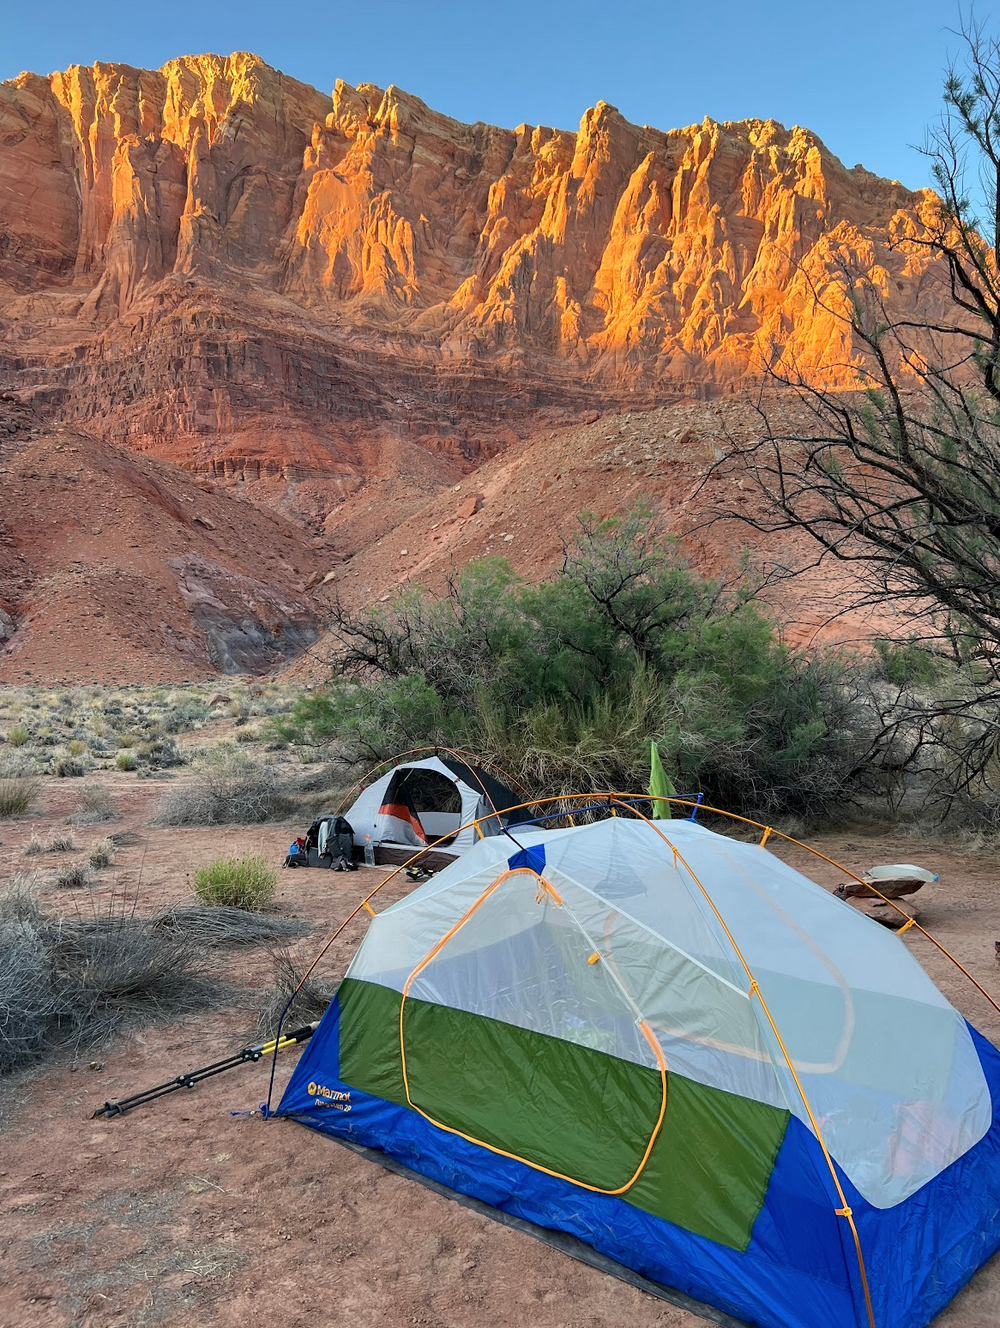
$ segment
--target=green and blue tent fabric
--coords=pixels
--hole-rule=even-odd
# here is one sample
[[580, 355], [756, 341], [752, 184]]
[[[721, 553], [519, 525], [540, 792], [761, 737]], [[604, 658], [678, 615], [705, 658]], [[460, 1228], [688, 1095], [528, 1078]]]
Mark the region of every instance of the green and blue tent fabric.
[[[870, 1323], [857, 1254], [830, 1166], [740, 982], [730, 946], [692, 882], [705, 879], [750, 958], [763, 995], [785, 1023], [792, 1056], [832, 1154], [834, 1172], [858, 1230], [877, 1328], [923, 1328], [1000, 1244], [1000, 1054], [951, 1008], [899, 941], [755, 845], [738, 844], [687, 821], [649, 825], [620, 818], [595, 826], [520, 833], [521, 850], [488, 839], [374, 921], [337, 995], [294, 1072], [278, 1111], [321, 1131], [380, 1150], [422, 1175], [538, 1225], [569, 1232], [626, 1267], [760, 1328], [865, 1328]], [[888, 1019], [898, 1036], [889, 1051], [881, 1034]]]

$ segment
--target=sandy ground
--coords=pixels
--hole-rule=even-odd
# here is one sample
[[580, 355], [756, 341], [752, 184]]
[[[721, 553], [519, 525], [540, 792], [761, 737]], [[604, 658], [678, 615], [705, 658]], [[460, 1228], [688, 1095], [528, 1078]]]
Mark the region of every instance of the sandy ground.
[[[94, 1106], [226, 1054], [246, 1042], [254, 1011], [242, 1008], [190, 1019], [182, 1025], [150, 1029], [79, 1065], [46, 1069], [7, 1093], [7, 1128], [0, 1136], [0, 1328], [131, 1328], [188, 1322], [229, 1328], [255, 1324], [302, 1328], [320, 1323], [461, 1328], [495, 1325], [696, 1328], [703, 1322], [369, 1162], [293, 1123], [230, 1113], [253, 1111], [266, 1095], [267, 1071], [247, 1066], [117, 1120], [90, 1120]], [[73, 907], [100, 909], [124, 890], [138, 892], [140, 909], [154, 909], [189, 894], [188, 878], [198, 865], [221, 852], [254, 850], [279, 862], [293, 829], [153, 830], [145, 822], [167, 785], [117, 774], [111, 778], [123, 815], [108, 829], [136, 829], [143, 842], [122, 851], [117, 865], [94, 890], [59, 896]], [[931, 841], [839, 836], [815, 843], [853, 869], [891, 860], [917, 861], [941, 872], [941, 882], [924, 893], [922, 919], [995, 997], [1000, 995], [993, 940], [1000, 934], [993, 861], [986, 857], [942, 851]], [[280, 911], [312, 920], [318, 932], [297, 943], [296, 954], [306, 957], [379, 878], [374, 870], [352, 873], [284, 872], [280, 882]], [[78, 781], [51, 781], [36, 816], [0, 825], [0, 879], [32, 862], [20, 850], [33, 830], [45, 836], [62, 827], [77, 805]], [[1000, 1017], [946, 960], [912, 932], [906, 939], [948, 996], [994, 1041], [1000, 1040]], [[993, 1260], [938, 1319], [939, 1328], [994, 1328], [1000, 1320], [1000, 1260]], [[365, 929], [360, 921], [350, 926], [322, 963], [323, 976], [339, 977]], [[256, 950], [233, 959], [233, 975], [251, 987], [269, 981], [267, 957]], [[788, 856], [830, 887], [841, 878], [836, 871], [793, 848]], [[279, 1091], [294, 1063], [290, 1054], [279, 1071]], [[396, 882], [381, 903], [402, 892]], [[82, 847], [92, 833], [75, 831]]]

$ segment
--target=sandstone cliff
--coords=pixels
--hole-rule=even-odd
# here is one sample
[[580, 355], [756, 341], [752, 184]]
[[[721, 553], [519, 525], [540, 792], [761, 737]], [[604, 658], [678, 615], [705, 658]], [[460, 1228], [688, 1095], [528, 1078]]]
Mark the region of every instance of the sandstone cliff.
[[323, 479], [326, 508], [357, 486], [391, 436], [466, 464], [510, 441], [496, 419], [544, 406], [575, 408], [723, 391], [777, 350], [806, 371], [848, 382], [853, 352], [841, 317], [848, 296], [836, 267], [839, 254], [876, 273], [891, 306], [933, 307], [943, 290], [941, 273], [915, 252], [888, 244], [918, 230], [929, 197], [840, 164], [810, 132], [760, 120], [665, 131], [632, 125], [604, 102], [585, 113], [577, 133], [523, 125], [514, 130], [451, 121], [399, 89], [337, 83], [331, 100], [244, 54], [178, 58], [156, 72], [102, 64], [45, 77], [27, 74], [0, 87], [0, 320], [20, 385], [59, 417], [81, 420], [101, 435], [228, 476]]
[[[604, 512], [648, 494], [672, 511], [715, 452], [711, 398], [730, 394], [775, 358], [833, 386], [853, 383], [844, 262], [873, 276], [890, 308], [932, 313], [948, 299], [944, 274], [916, 244], [934, 199], [837, 162], [812, 133], [763, 120], [662, 130], [632, 125], [604, 102], [585, 113], [578, 130], [458, 124], [398, 89], [337, 83], [330, 98], [270, 68], [252, 55], [180, 57], [154, 72], [106, 63], [47, 76], [27, 74], [0, 86], [0, 446], [5, 500], [0, 512], [0, 677], [61, 676], [66, 648], [96, 618], [88, 677], [129, 665], [131, 678], [267, 665], [301, 649], [316, 633], [326, 592], [314, 587], [331, 568], [345, 596], [365, 601], [414, 576], [440, 579], [452, 561], [479, 552], [506, 552], [530, 575], [557, 554], [561, 521], [586, 503]], [[601, 459], [630, 413], [647, 414], [656, 464]], [[699, 398], [698, 446], [684, 454], [660, 410], [685, 412]], [[157, 603], [128, 580], [139, 562]], [[38, 489], [60, 494], [38, 521]], [[549, 455], [553, 438], [567, 440], [565, 462]], [[191, 504], [219, 528], [192, 521]]]

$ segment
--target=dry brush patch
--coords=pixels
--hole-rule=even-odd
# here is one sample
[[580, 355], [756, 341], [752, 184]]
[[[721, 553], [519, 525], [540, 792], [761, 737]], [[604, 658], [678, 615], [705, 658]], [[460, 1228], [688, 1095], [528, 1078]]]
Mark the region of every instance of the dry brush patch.
[[198, 757], [193, 775], [170, 793], [158, 809], [152, 823], [158, 826], [209, 826], [229, 824], [258, 824], [281, 817], [289, 812], [291, 805], [283, 778], [277, 767], [267, 762], [258, 761], [234, 745], [221, 744]]
[[96, 870], [101, 870], [112, 865], [115, 859], [117, 849], [113, 840], [108, 837], [93, 840], [88, 852], [88, 860], [90, 867]]
[[41, 790], [41, 780], [30, 757], [19, 752], [0, 755], [0, 819], [18, 817], [26, 814], [33, 806]]
[[[237, 947], [286, 947], [313, 929], [302, 919], [262, 914], [232, 907], [183, 904], [146, 916], [137, 913], [137, 900], [116, 889], [103, 901], [88, 892], [44, 899], [45, 877], [39, 872], [21, 872], [0, 885], [0, 1078], [25, 1071], [53, 1057], [72, 1056], [106, 1045], [127, 1031], [152, 1023], [174, 1023], [200, 1012], [226, 1007], [267, 1004], [270, 994], [234, 984], [226, 952]], [[65, 888], [91, 883], [90, 867], [84, 861], [70, 867], [74, 880], [47, 881]]]
[[338, 984], [314, 975], [304, 978], [303, 973], [289, 951], [276, 949], [273, 959], [274, 983], [261, 997], [255, 1034], [258, 1039], [265, 1040], [276, 1036], [280, 1021], [284, 1032], [321, 1019], [336, 992]]
[[52, 883], [58, 889], [81, 889], [92, 885], [92, 876], [87, 864], [83, 862], [79, 862], [68, 865], [56, 873]]
[[201, 949], [183, 937], [136, 915], [122, 898], [112, 900], [106, 911], [87, 917], [64, 918], [46, 908], [39, 899], [36, 882], [22, 877], [9, 882], [0, 900], [0, 1075], [25, 1069], [45, 1055], [102, 1046], [127, 1029], [144, 1023], [174, 1020], [203, 1009], [233, 1003], [233, 989], [208, 972]]
[[70, 818], [74, 825], [98, 824], [116, 819], [119, 813], [118, 808], [107, 786], [102, 783], [88, 781], [80, 788], [80, 810]]
[[247, 946], [261, 946], [288, 942], [306, 935], [313, 929], [311, 924], [300, 919], [268, 915], [242, 908], [222, 905], [180, 905], [156, 916], [154, 923], [201, 946], [209, 948]]

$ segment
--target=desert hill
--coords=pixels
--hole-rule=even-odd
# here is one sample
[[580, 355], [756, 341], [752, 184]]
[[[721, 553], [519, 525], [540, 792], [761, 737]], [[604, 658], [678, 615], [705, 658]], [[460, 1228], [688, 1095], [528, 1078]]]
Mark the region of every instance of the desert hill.
[[[275, 571], [271, 527], [250, 530], [258, 511], [273, 511], [319, 566], [292, 560], [310, 575], [386, 540], [408, 550], [417, 540], [394, 527], [420, 513], [417, 530], [435, 526], [433, 503], [494, 458], [539, 449], [529, 468], [547, 468], [552, 437], [579, 436], [606, 451], [599, 421], [728, 396], [759, 374], [765, 354], [834, 385], [850, 386], [855, 353], [841, 317], [849, 295], [838, 271], [842, 256], [875, 274], [890, 308], [931, 311], [947, 297], [944, 276], [908, 238], [921, 234], [933, 198], [839, 163], [811, 132], [762, 120], [662, 130], [632, 125], [604, 102], [584, 114], [579, 130], [459, 124], [396, 88], [337, 83], [330, 98], [246, 55], [180, 57], [154, 72], [104, 63], [0, 84], [0, 388], [35, 421], [28, 451], [47, 449], [45, 459], [17, 461], [20, 488], [6, 491], [0, 547], [0, 607], [9, 618], [4, 669], [43, 668], [37, 603], [57, 604], [63, 571], [26, 578], [20, 562], [46, 568], [31, 518], [58, 438], [79, 438], [96, 487], [111, 503], [150, 504], [149, 546], [156, 546], [167, 600], [181, 603], [190, 530], [144, 493], [158, 463], [170, 463], [162, 486], [209, 481], [222, 508], [238, 494], [247, 544], [230, 548], [231, 563], [285, 601], [292, 583]], [[560, 513], [575, 511], [593, 485], [561, 473]], [[356, 572], [357, 591], [395, 583], [380, 559]], [[238, 653], [198, 647], [200, 667], [241, 667]], [[676, 460], [667, 444], [649, 488], [660, 493]], [[621, 468], [601, 491], [606, 501], [636, 487]], [[145, 647], [172, 669], [185, 652], [161, 653], [143, 616]], [[701, 453], [714, 451], [710, 419], [699, 430]], [[445, 540], [449, 557], [466, 544]]]
[[39, 427], [29, 412], [0, 404], [0, 682], [95, 681], [150, 684], [205, 676], [213, 672], [260, 672], [300, 653], [316, 640], [321, 623], [305, 587], [324, 564], [300, 527], [163, 462], [134, 455], [71, 426]]

